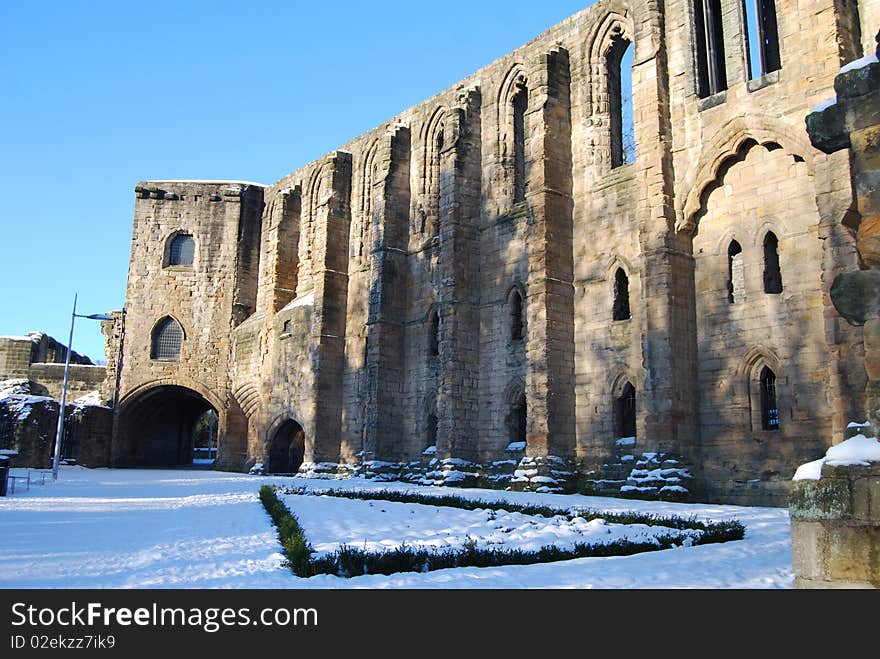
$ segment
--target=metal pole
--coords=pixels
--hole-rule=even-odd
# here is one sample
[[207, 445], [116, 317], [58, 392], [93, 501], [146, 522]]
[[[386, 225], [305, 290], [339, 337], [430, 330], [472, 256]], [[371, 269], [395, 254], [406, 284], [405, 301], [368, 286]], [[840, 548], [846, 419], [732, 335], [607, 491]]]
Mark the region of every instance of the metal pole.
[[71, 317], [71, 323], [65, 363], [62, 390], [62, 394], [58, 418], [57, 430], [52, 469], [53, 473], [53, 480], [57, 480], [58, 475], [62, 441], [63, 437], [65, 411], [70, 363], [72, 350], [72, 343], [76, 314], [77, 294], [75, 294], [73, 309]]

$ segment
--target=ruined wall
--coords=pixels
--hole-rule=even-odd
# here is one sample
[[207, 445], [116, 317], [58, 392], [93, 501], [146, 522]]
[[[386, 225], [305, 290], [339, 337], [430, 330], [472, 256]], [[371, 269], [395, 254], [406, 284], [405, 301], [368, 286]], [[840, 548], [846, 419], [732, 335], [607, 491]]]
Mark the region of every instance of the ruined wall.
[[[693, 3], [606, 0], [596, 3], [452, 87], [266, 187], [156, 183], [139, 186], [121, 383], [122, 397], [163, 384], [189, 387], [219, 408], [232, 464], [264, 463], [292, 421], [304, 431], [303, 472], [335, 472], [358, 465], [428, 482], [458, 482], [477, 475], [530, 488], [574, 487], [577, 478], [600, 482], [612, 461], [615, 487], [640, 478], [633, 466], [655, 465], [689, 479], [701, 499], [782, 503], [793, 468], [839, 437], [860, 400], [865, 375], [854, 365], [862, 346], [861, 330], [839, 322], [827, 295], [834, 277], [858, 263], [852, 235], [844, 222], [853, 203], [847, 158], [819, 154], [807, 140], [802, 119], [810, 107], [833, 96], [833, 77], [843, 62], [864, 50], [859, 26], [876, 12], [876, 2], [777, 1], [781, 68], [750, 79], [741, 4], [726, 2], [722, 8], [724, 88], [706, 94], [701, 81]], [[758, 365], [775, 367], [782, 420], [780, 431], [756, 430], [755, 374]], [[179, 363], [149, 360], [150, 331], [166, 313], [178, 318], [187, 337]], [[162, 250], [174, 231], [191, 231], [197, 242], [197, 261], [191, 270], [161, 268]], [[763, 241], [769, 229], [777, 236], [783, 292], [763, 291]], [[619, 94], [624, 73], [632, 73], [635, 156], [624, 145]], [[746, 296], [732, 305], [728, 299], [728, 246], [735, 238], [743, 248], [736, 272]], [[632, 428], [620, 412], [630, 387], [636, 392]], [[633, 54], [631, 72], [618, 68], [627, 46]], [[621, 313], [624, 288], [630, 307]]]
[[[262, 206], [262, 188], [247, 183], [155, 182], [138, 184], [128, 284], [126, 295], [125, 340], [122, 348], [118, 416], [114, 459], [121, 464], [131, 461], [140, 449], [133, 445], [139, 423], [148, 423], [135, 412], [138, 405], [161, 387], [178, 387], [218, 410], [222, 461], [240, 469], [243, 464], [246, 437], [242, 437], [233, 417], [241, 413], [229, 404], [229, 363], [230, 333], [256, 309], [256, 286]], [[179, 358], [161, 359], [153, 357], [154, 335], [164, 319], [171, 319], [181, 330]], [[193, 244], [191, 264], [174, 266], [171, 251], [175, 237], [190, 236]], [[148, 416], [159, 414], [155, 409]]]
[[[25, 378], [46, 389], [51, 396], [60, 400], [63, 386], [66, 347], [53, 338], [38, 332], [33, 332], [23, 337], [0, 337], [0, 380]], [[107, 374], [106, 367], [94, 365], [89, 358], [78, 354], [74, 351], [71, 356], [71, 363], [68, 376], [68, 402], [97, 390], [101, 392], [102, 400], [109, 401], [105, 396], [104, 385]]]

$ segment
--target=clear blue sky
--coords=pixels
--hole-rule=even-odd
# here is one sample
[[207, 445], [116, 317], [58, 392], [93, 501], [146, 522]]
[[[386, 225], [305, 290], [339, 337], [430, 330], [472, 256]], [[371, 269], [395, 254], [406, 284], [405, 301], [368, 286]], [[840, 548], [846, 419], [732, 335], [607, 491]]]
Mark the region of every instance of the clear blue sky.
[[[48, 0], [41, 2], [0, 2], [0, 181], [0, 278], [3, 288], [0, 336], [41, 330], [66, 343], [74, 293], [79, 292], [81, 314], [123, 308], [136, 182], [151, 179], [245, 179], [268, 184], [449, 86], [592, 3], [563, 0], [497, 0], [422, 2], [396, 0], [317, 2], [205, 2]], [[73, 349], [102, 360], [103, 342], [97, 321], [77, 320]]]

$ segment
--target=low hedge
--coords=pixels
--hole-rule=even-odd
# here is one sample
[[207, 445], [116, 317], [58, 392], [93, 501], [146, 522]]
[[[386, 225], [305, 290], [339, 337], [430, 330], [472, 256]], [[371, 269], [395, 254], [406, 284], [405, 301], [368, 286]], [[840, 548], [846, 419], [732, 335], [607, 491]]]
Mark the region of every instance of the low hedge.
[[[610, 543], [579, 543], [568, 549], [549, 545], [538, 550], [478, 548], [475, 540], [468, 540], [461, 549], [432, 550], [404, 545], [388, 551], [370, 552], [345, 545], [333, 552], [313, 559], [314, 550], [308, 542], [298, 521], [276, 494], [276, 487], [266, 485], [260, 489], [260, 499], [278, 529], [280, 540], [287, 556], [287, 564], [297, 576], [308, 577], [320, 574], [330, 574], [345, 578], [370, 574], [388, 575], [401, 572], [424, 572], [455, 567], [491, 567], [543, 563], [587, 557], [623, 556], [672, 548], [686, 542], [681, 534], [670, 533], [655, 537], [653, 541], [635, 541], [623, 539]], [[738, 540], [744, 537], [745, 527], [735, 520], [706, 524], [693, 518], [648, 515], [635, 513], [601, 513], [597, 511], [570, 511], [544, 506], [478, 501], [451, 495], [434, 496], [392, 491], [332, 491], [310, 492], [302, 488], [281, 489], [284, 494], [307, 495], [326, 495], [352, 499], [381, 500], [474, 509], [506, 510], [548, 517], [559, 515], [591, 519], [602, 518], [615, 523], [661, 525], [678, 530], [702, 530], [699, 538], [688, 537], [693, 545]]]

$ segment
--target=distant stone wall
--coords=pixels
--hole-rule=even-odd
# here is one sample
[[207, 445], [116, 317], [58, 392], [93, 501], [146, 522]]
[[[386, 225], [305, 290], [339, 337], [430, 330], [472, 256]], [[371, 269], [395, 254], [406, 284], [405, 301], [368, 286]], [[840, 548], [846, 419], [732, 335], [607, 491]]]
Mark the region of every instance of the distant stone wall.
[[[0, 381], [4, 380], [24, 378], [48, 390], [50, 396], [60, 399], [62, 392], [65, 360], [67, 348], [52, 337], [39, 332], [32, 332], [20, 337], [0, 337]], [[79, 354], [74, 351], [71, 355], [68, 388], [68, 402], [97, 390], [102, 392], [102, 401], [105, 394], [106, 367], [94, 365], [88, 357]]]
[[792, 527], [793, 565], [795, 573], [795, 588], [880, 588], [880, 463], [874, 462], [867, 466], [823, 466], [821, 480], [805, 480], [794, 483], [790, 504]]
[[[51, 397], [27, 395], [12, 395], [0, 400], [0, 449], [15, 452], [11, 460], [11, 466], [47, 469], [52, 467], [57, 429], [59, 402]], [[108, 466], [112, 428], [112, 410], [106, 407], [91, 405], [67, 405], [61, 457], [70, 462], [93, 468]]]

